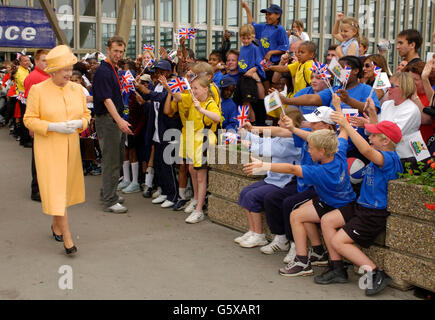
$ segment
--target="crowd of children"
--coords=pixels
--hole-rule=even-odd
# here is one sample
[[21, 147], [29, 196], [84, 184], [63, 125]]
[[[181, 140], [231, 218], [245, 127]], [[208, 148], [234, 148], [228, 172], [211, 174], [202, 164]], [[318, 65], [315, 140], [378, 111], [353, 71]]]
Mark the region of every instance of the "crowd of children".
[[[238, 202], [247, 218], [250, 230], [233, 241], [245, 248], [260, 247], [262, 253], [288, 252], [284, 259], [286, 266], [278, 270], [281, 275], [290, 277], [313, 274], [312, 266], [329, 266], [325, 272], [315, 277], [315, 283], [322, 284], [349, 282], [343, 257], [359, 266], [368, 266], [373, 273], [373, 287], [366, 290], [367, 295], [377, 294], [392, 280], [356, 246], [368, 247], [385, 228], [387, 215], [387, 184], [403, 171], [403, 164], [414, 160], [395, 152], [396, 145], [426, 125], [431, 133], [424, 138], [432, 149], [434, 145], [428, 137], [433, 136], [434, 120], [424, 113], [424, 108], [434, 104], [435, 58], [416, 68], [420, 60], [410, 50], [418, 51], [421, 41], [412, 30], [406, 30], [399, 35], [407, 45], [413, 44], [407, 52], [401, 45], [401, 55], [408, 65], [391, 78], [392, 84], [389, 89], [371, 90], [377, 78], [377, 67], [391, 77], [384, 55], [376, 54], [359, 57], [361, 36], [357, 20], [338, 14], [332, 36], [341, 43], [328, 49], [327, 64], [336, 57], [340, 66], [349, 72], [345, 83], [328, 73], [321, 73], [317, 47], [306, 34], [302, 22], [296, 20], [288, 34], [280, 24], [282, 9], [274, 4], [260, 11], [266, 14], [266, 23], [255, 24], [248, 5], [243, 1], [241, 6], [246, 12], [249, 23], [240, 28], [241, 51], [230, 49], [225, 40], [222, 48], [211, 52], [207, 62], [195, 60], [193, 52], [185, 47], [185, 38], [180, 38], [180, 49], [169, 53], [162, 47], [157, 58], [151, 45], [134, 61], [123, 60], [119, 65], [125, 107], [122, 116], [131, 126], [132, 134], [126, 137], [118, 192], [127, 193], [141, 192], [144, 198], [154, 198], [151, 203], [189, 214], [185, 221], [192, 224], [205, 220], [210, 146], [220, 143], [219, 128], [240, 136], [241, 143], [255, 155], [243, 169], [249, 175], [266, 173], [265, 179], [242, 190]], [[11, 133], [17, 134], [20, 121], [18, 95], [13, 92], [17, 71], [12, 63], [5, 63], [7, 74], [3, 77], [2, 90], [7, 92], [8, 99], [2, 111], [2, 125], [11, 123]], [[82, 83], [89, 109], [93, 109], [91, 86], [98, 63], [96, 56], [77, 63], [71, 82]], [[84, 169], [93, 174], [99, 174], [100, 151], [93, 125], [83, 136], [84, 140], [94, 139], [90, 149], [96, 155], [86, 160]], [[351, 183], [347, 161], [349, 157], [358, 158], [366, 164], [364, 179], [358, 186]], [[266, 114], [264, 106], [264, 97], [276, 90], [280, 91], [283, 107]], [[261, 214], [264, 210], [274, 239], [269, 244], [262, 229]], [[356, 114], [350, 122], [342, 113], [346, 109], [355, 109]], [[413, 106], [417, 119], [413, 121], [403, 106]], [[408, 83], [411, 76], [419, 77], [420, 87]], [[256, 155], [271, 157], [271, 163], [259, 161]], [[264, 130], [270, 130], [272, 137], [262, 137]], [[122, 80], [132, 75], [132, 86]], [[404, 111], [399, 114], [389, 111], [393, 107]], [[306, 248], [308, 238], [312, 248]]]

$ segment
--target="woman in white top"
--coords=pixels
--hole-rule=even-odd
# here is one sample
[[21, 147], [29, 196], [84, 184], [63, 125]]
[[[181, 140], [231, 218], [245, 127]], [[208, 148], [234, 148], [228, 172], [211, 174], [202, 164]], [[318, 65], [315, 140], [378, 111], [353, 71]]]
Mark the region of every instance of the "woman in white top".
[[419, 108], [411, 99], [417, 90], [413, 79], [408, 73], [400, 72], [392, 76], [390, 80], [391, 86], [388, 90], [388, 96], [390, 100], [383, 103], [381, 107], [381, 111], [379, 115], [376, 114], [374, 104], [372, 99], [368, 99], [369, 103], [368, 111], [371, 123], [375, 123], [387, 120], [396, 123], [400, 128], [402, 132], [402, 141], [397, 144], [396, 150], [402, 162], [410, 162], [415, 163], [415, 159], [409, 143], [409, 136], [419, 131], [421, 120], [421, 114]]
[[291, 47], [291, 44], [300, 40], [304, 41], [310, 41], [310, 39], [309, 35], [305, 32], [304, 31], [304, 26], [303, 22], [299, 20], [295, 20], [292, 24], [292, 27], [290, 31], [288, 31], [289, 35], [289, 44]]

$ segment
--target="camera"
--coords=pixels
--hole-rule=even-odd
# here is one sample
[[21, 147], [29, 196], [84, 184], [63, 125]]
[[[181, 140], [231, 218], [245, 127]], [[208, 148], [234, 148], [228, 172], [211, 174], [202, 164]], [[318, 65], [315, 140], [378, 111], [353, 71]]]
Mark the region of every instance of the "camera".
[[388, 41], [382, 41], [377, 44], [377, 47], [380, 52], [381, 51], [389, 51], [387, 50], [391, 49], [391, 43]]

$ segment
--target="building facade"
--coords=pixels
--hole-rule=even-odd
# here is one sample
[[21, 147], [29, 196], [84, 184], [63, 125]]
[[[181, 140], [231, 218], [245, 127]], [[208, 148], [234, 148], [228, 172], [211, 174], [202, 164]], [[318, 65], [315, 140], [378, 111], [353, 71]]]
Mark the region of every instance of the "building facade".
[[[397, 65], [399, 59], [396, 48], [395, 39], [401, 30], [412, 28], [419, 30], [425, 40], [420, 52], [423, 58], [428, 51], [435, 51], [431, 41], [434, 28], [435, 0], [387, 0], [383, 1], [365, 0], [247, 0], [256, 22], [265, 22], [265, 15], [259, 11], [273, 3], [280, 5], [283, 10], [281, 23], [286, 29], [290, 28], [293, 20], [297, 19], [304, 22], [305, 30], [319, 47], [318, 55], [320, 59], [325, 57], [329, 45], [335, 42], [331, 34], [337, 12], [342, 12], [346, 15], [358, 18], [363, 33], [370, 41], [369, 53], [376, 53], [376, 44], [382, 40], [388, 40], [392, 45], [389, 54], [389, 63], [392, 67]], [[185, 43], [195, 51], [197, 57], [207, 57], [210, 52], [221, 45], [223, 32], [227, 29], [232, 32], [231, 48], [239, 48], [238, 31], [240, 26], [247, 22], [246, 15], [240, 6], [241, 0], [136, 0], [136, 4], [126, 56], [134, 57], [141, 52], [142, 45], [145, 43], [169, 49], [175, 46], [174, 33], [181, 27], [194, 27], [198, 29], [196, 40]], [[56, 11], [59, 23], [75, 53], [81, 56], [88, 52], [97, 50], [105, 53], [105, 42], [115, 33], [118, 10], [119, 0], [50, 0]], [[0, 0], [0, 5], [41, 7], [39, 0]], [[3, 52], [16, 52], [15, 48], [0, 48]]]

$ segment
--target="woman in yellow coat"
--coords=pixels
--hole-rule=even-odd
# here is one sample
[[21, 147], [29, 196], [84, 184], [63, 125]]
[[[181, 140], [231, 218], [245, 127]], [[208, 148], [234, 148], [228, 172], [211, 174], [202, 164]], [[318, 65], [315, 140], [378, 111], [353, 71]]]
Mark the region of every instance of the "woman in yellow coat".
[[53, 217], [52, 228], [53, 235], [57, 241], [63, 241], [66, 254], [76, 253], [77, 249], [74, 245], [69, 228], [66, 207], [84, 202], [85, 198], [84, 181], [78, 132], [86, 129], [90, 120], [90, 112], [87, 108], [84, 94], [81, 86], [70, 81], [72, 73], [72, 65], [76, 63], [77, 59], [68, 46], [60, 45], [51, 50], [46, 57], [47, 67], [44, 71], [50, 74], [51, 78], [33, 86], [28, 95], [26, 112], [23, 120], [26, 127], [34, 132], [34, 145], [35, 163], [37, 172], [43, 212]]

